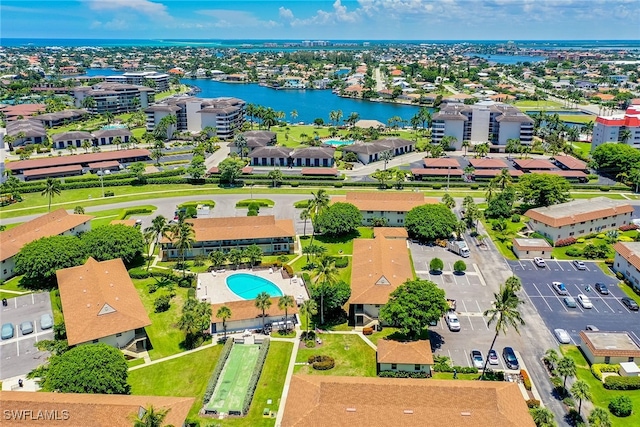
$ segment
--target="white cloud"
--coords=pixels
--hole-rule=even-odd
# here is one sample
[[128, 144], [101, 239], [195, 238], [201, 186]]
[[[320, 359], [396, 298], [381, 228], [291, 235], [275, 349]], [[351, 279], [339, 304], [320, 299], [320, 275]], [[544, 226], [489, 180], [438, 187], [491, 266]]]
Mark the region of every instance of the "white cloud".
[[115, 11], [132, 10], [154, 18], [170, 19], [171, 17], [168, 13], [166, 5], [148, 0], [86, 0], [92, 10], [103, 11]]
[[292, 26], [324, 25], [329, 25], [345, 23], [352, 23], [359, 22], [361, 18], [362, 9], [358, 8], [350, 12], [346, 6], [342, 5], [341, 0], [336, 0], [333, 4], [333, 10], [331, 11], [317, 10], [315, 15], [309, 18], [301, 19], [296, 18], [291, 21]]
[[250, 12], [237, 10], [215, 9], [210, 9], [208, 10], [198, 10], [196, 13], [214, 18], [216, 21], [212, 23], [213, 26], [222, 28], [243, 27], [252, 27], [271, 28], [281, 25], [273, 20], [261, 20]]
[[280, 7], [279, 10], [279, 17], [284, 20], [290, 21], [290, 20], [294, 19], [294, 15], [292, 11], [291, 10], [284, 7]]

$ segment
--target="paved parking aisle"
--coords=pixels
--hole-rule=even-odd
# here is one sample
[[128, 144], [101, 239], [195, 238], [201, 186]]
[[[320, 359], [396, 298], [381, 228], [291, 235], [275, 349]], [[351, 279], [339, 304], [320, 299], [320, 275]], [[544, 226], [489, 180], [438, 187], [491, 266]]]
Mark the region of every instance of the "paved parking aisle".
[[[618, 286], [619, 281], [614, 277], [606, 275], [594, 262], [585, 262], [586, 270], [578, 270], [571, 261], [547, 260], [545, 269], [538, 267], [531, 261], [522, 261], [509, 261], [514, 273], [521, 278], [527, 299], [534, 305], [542, 317], [551, 334], [555, 328], [566, 329], [575, 343], [579, 343], [579, 332], [585, 329], [587, 325], [594, 325], [602, 331], [627, 331], [640, 342], [640, 313], [629, 311], [619, 300], [626, 295]], [[558, 294], [552, 286], [552, 282], [560, 282], [564, 284], [570, 296], [577, 300], [579, 293], [587, 296], [593, 304], [593, 308], [585, 309], [578, 302], [576, 308], [569, 308], [564, 302], [564, 296]], [[605, 283], [609, 289], [610, 295], [602, 295], [596, 291], [594, 285], [597, 282]]]

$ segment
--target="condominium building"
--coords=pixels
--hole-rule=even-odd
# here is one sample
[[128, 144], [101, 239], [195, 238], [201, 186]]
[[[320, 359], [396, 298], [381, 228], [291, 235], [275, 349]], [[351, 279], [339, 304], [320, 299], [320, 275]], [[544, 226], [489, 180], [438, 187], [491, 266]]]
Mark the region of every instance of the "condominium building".
[[640, 148], [640, 105], [631, 105], [623, 115], [603, 116], [599, 116], [596, 120], [593, 132], [591, 149], [592, 151], [600, 145], [607, 142], [623, 142], [635, 148]]
[[534, 121], [528, 116], [512, 106], [491, 101], [484, 101], [471, 105], [464, 105], [456, 103], [446, 104], [438, 113], [434, 114], [432, 124], [432, 137], [434, 143], [438, 143], [446, 136], [453, 136], [456, 140], [454, 146], [459, 150], [462, 146], [462, 141], [468, 140], [475, 144], [488, 142], [498, 149], [502, 146], [506, 146], [508, 139], [519, 139], [522, 144], [531, 144], [533, 140]]
[[95, 85], [91, 87], [85, 86], [74, 88], [75, 106], [79, 107], [83, 106], [83, 101], [87, 98], [91, 98], [96, 102], [86, 105], [87, 110], [92, 113], [96, 113], [100, 114], [108, 112], [115, 114], [119, 114], [134, 111], [140, 108], [145, 108], [154, 101], [154, 90], [148, 87], [129, 84], [104, 82]]
[[146, 71], [144, 72], [127, 72], [122, 75], [109, 76], [105, 77], [105, 82], [123, 83], [132, 85], [147, 86], [153, 86], [156, 92], [161, 92], [169, 90], [170, 78], [169, 74], [160, 73], [151, 71]]
[[216, 128], [216, 135], [221, 139], [232, 139], [236, 130], [241, 128], [244, 121], [244, 113], [245, 101], [237, 98], [226, 97], [207, 99], [186, 96], [170, 98], [145, 109], [147, 117], [147, 130], [152, 131], [165, 116], [172, 115], [176, 116], [176, 125], [169, 129], [169, 135], [176, 131], [186, 131], [196, 133], [207, 127]]

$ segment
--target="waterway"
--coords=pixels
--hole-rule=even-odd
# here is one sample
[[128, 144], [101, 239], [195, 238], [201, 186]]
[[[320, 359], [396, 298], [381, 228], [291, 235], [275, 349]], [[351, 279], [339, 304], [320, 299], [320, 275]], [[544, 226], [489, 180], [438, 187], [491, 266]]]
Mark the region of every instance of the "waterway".
[[473, 53], [465, 56], [469, 57], [477, 57], [485, 59], [490, 62], [498, 64], [513, 65], [518, 63], [531, 62], [529, 63], [545, 61], [548, 58], [541, 56], [515, 55], [483, 54], [479, 54]]

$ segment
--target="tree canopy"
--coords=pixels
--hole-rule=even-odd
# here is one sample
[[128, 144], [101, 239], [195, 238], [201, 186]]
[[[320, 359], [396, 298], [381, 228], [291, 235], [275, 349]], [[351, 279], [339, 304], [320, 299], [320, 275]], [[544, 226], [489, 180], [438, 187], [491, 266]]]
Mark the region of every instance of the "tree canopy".
[[416, 280], [408, 280], [391, 293], [388, 303], [383, 306], [380, 311], [380, 318], [384, 321], [390, 324], [396, 325], [401, 328], [402, 333], [415, 337], [419, 335], [422, 329], [426, 327], [430, 322], [435, 321], [442, 317], [448, 308], [444, 290], [439, 288], [436, 284], [430, 281], [418, 279]]
[[340, 310], [349, 299], [351, 295], [351, 287], [345, 281], [339, 281], [335, 283], [325, 282], [319, 282], [315, 284], [310, 284], [309, 289], [310, 296], [319, 306], [322, 297], [325, 310], [328, 314], [332, 318], [331, 313], [336, 310]]
[[520, 177], [518, 185], [518, 193], [523, 203], [533, 208], [544, 206], [544, 207], [552, 205], [566, 202], [570, 200], [570, 184], [564, 177], [547, 174], [525, 174]]
[[607, 143], [598, 146], [592, 153], [592, 158], [593, 166], [601, 172], [610, 174], [614, 176], [623, 172], [628, 172], [635, 167], [637, 168], [640, 161], [640, 151], [630, 145], [614, 143]]
[[144, 252], [144, 243], [142, 235], [138, 229], [120, 224], [102, 226], [87, 232], [82, 235], [81, 239], [86, 251], [87, 255], [99, 261], [103, 261], [118, 258], [122, 258], [125, 264], [129, 265]]
[[405, 223], [409, 236], [421, 240], [432, 241], [438, 239], [448, 239], [455, 230], [458, 220], [454, 213], [444, 204], [428, 204], [413, 208], [406, 214]]
[[211, 324], [211, 313], [212, 315], [211, 305], [205, 302], [200, 302], [193, 298], [189, 298], [185, 303], [182, 310], [182, 314], [178, 322], [177, 326], [186, 333], [185, 342], [185, 346], [188, 348], [195, 348], [203, 337], [203, 333], [208, 330]]
[[246, 164], [244, 160], [237, 158], [229, 157], [220, 162], [218, 166], [220, 174], [221, 181], [226, 182], [233, 184], [240, 176], [242, 172], [242, 169]]
[[205, 160], [204, 156], [200, 155], [194, 155], [190, 164], [186, 171], [190, 175], [193, 180], [198, 180], [202, 179], [205, 175], [206, 171]]
[[331, 205], [319, 213], [314, 222], [314, 228], [318, 228], [323, 233], [332, 236], [345, 235], [356, 231], [362, 222], [362, 215], [355, 205], [348, 203], [336, 203]]
[[128, 366], [123, 354], [117, 349], [105, 344], [99, 343], [88, 345], [81, 345], [59, 355], [54, 355], [50, 357], [48, 365], [44, 365], [31, 372], [30, 376], [37, 376], [41, 378], [41, 386], [44, 391], [68, 393], [117, 394], [128, 394], [131, 386], [127, 383], [128, 373]]
[[30, 289], [46, 289], [55, 287], [56, 283], [56, 271], [62, 269], [76, 266], [82, 264], [86, 256], [84, 248], [80, 240], [74, 236], [52, 236], [39, 239], [24, 246], [16, 256], [16, 271], [20, 274], [24, 274], [20, 284]]

